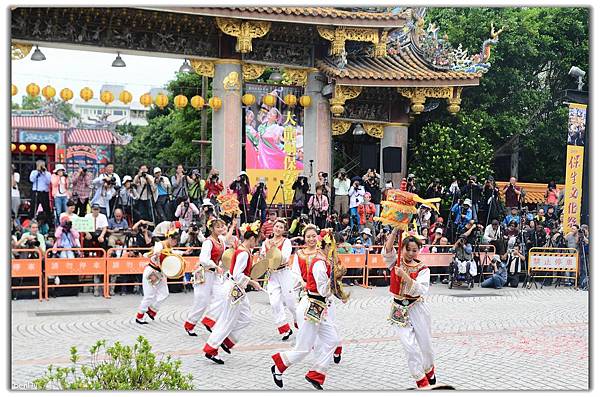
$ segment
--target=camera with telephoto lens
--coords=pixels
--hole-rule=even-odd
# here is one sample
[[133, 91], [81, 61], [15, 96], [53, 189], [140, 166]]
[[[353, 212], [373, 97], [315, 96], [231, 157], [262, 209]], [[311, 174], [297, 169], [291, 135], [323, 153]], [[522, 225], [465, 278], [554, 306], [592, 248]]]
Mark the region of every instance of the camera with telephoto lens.
[[145, 178], [147, 174], [147, 172], [142, 172], [141, 175], [141, 177]]
[[39, 247], [40, 245], [40, 241], [36, 238], [35, 238], [31, 240], [27, 240], [25, 244], [26, 244], [27, 248], [32, 248]]
[[210, 180], [211, 182], [216, 183], [218, 181], [219, 177], [219, 175], [217, 174], [213, 174], [212, 176], [211, 174]]
[[197, 222], [194, 221], [190, 223], [189, 228], [189, 233], [198, 233], [199, 231], [199, 226]]
[[63, 231], [69, 233], [72, 227], [72, 221], [67, 221], [63, 226]]

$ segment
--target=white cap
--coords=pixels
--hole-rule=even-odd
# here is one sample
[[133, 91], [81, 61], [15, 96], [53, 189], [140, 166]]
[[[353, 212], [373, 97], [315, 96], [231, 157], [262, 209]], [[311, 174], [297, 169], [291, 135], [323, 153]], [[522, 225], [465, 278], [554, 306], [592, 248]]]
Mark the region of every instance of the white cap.
[[468, 205], [470, 208], [472, 205], [472, 204], [471, 200], [467, 198], [467, 199], [464, 200], [463, 204]]
[[214, 206], [210, 199], [206, 198], [204, 200], [203, 198], [202, 206], [211, 206], [215, 207]]
[[54, 170], [55, 173], [60, 170], [66, 171], [65, 170], [65, 169], [64, 165], [60, 164], [57, 164]]
[[371, 228], [364, 228], [361, 232], [361, 234], [365, 234], [369, 236], [372, 236], [370, 229]]
[[153, 171], [154, 174], [159, 173], [161, 173], [162, 172], [160, 168], [159, 167], [155, 167]]
[[243, 175], [247, 175], [246, 171], [241, 171], [239, 174], [239, 176]]
[[128, 175], [127, 175], [125, 176], [124, 177], [122, 182], [123, 184], [126, 183], [128, 181], [132, 181], [132, 177]]
[[443, 234], [443, 229], [441, 228], [436, 228], [435, 231], [435, 233]]

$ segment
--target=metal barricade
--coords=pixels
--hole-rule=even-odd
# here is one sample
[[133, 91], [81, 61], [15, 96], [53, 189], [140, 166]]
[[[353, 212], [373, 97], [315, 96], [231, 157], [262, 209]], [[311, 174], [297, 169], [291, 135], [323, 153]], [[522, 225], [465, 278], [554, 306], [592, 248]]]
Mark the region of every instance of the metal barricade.
[[[45, 286], [45, 299], [49, 300], [48, 289], [51, 288], [76, 287], [91, 286], [104, 286], [104, 297], [109, 299], [109, 294], [106, 286], [107, 282], [106, 271], [106, 251], [101, 248], [53, 248], [46, 251], [45, 263], [46, 263], [44, 276]], [[49, 285], [48, 278], [52, 276], [95, 276], [102, 275], [103, 279], [102, 283], [86, 283]], [[49, 254], [60, 254], [60, 252], [65, 252], [78, 253], [79, 257], [68, 258], [50, 257]], [[80, 254], [86, 252], [95, 252], [97, 255], [86, 257]]]
[[[573, 248], [534, 247], [530, 249], [528, 256], [528, 271], [527, 275], [528, 281], [535, 281], [535, 278], [545, 278], [568, 279], [574, 280], [574, 286], [577, 288], [579, 261], [579, 255], [577, 249]], [[558, 273], [574, 273], [574, 276], [564, 275]], [[535, 274], [542, 272], [546, 274]], [[530, 282], [528, 288], [532, 287]]]
[[36, 289], [38, 290], [38, 298], [41, 302], [43, 299], [43, 287], [42, 280], [43, 276], [42, 269], [42, 260], [43, 254], [39, 248], [35, 248], [31, 249], [12, 249], [12, 253], [16, 254], [23, 253], [36, 253], [38, 258], [26, 258], [28, 259], [14, 258], [11, 259], [11, 278], [37, 278], [38, 282], [37, 285], [20, 286], [13, 286], [11, 282], [11, 290]]

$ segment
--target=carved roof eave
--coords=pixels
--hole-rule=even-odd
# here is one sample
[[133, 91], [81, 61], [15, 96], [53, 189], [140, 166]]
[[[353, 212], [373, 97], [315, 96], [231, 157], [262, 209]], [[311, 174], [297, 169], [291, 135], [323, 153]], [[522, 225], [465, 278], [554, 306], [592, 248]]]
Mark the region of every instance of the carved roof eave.
[[263, 14], [255, 12], [232, 10], [228, 8], [196, 7], [138, 7], [136, 8], [158, 11], [219, 17], [236, 18], [247, 20], [256, 20], [278, 22], [299, 23], [303, 24], [354, 27], [388, 28], [398, 28], [404, 26], [409, 20], [398, 19], [380, 20], [339, 18], [333, 17], [279, 14]]
[[478, 86], [480, 83], [478, 78], [474, 78], [466, 80], [461, 79], [417, 80], [393, 80], [371, 79], [361, 78], [363, 79], [347, 78], [334, 78], [337, 85], [344, 86], [378, 87], [457, 87]]

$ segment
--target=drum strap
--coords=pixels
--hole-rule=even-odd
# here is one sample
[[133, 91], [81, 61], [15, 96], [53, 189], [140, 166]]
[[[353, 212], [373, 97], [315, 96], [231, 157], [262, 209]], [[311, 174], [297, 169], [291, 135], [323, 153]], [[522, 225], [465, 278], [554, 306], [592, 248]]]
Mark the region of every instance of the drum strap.
[[151, 268], [159, 272], [162, 272], [162, 269], [159, 267], [158, 267], [151, 262], [150, 261], [149, 265]]
[[320, 295], [314, 294], [310, 292], [308, 292], [308, 297], [311, 299], [317, 300], [323, 303], [326, 303], [326, 298]]

